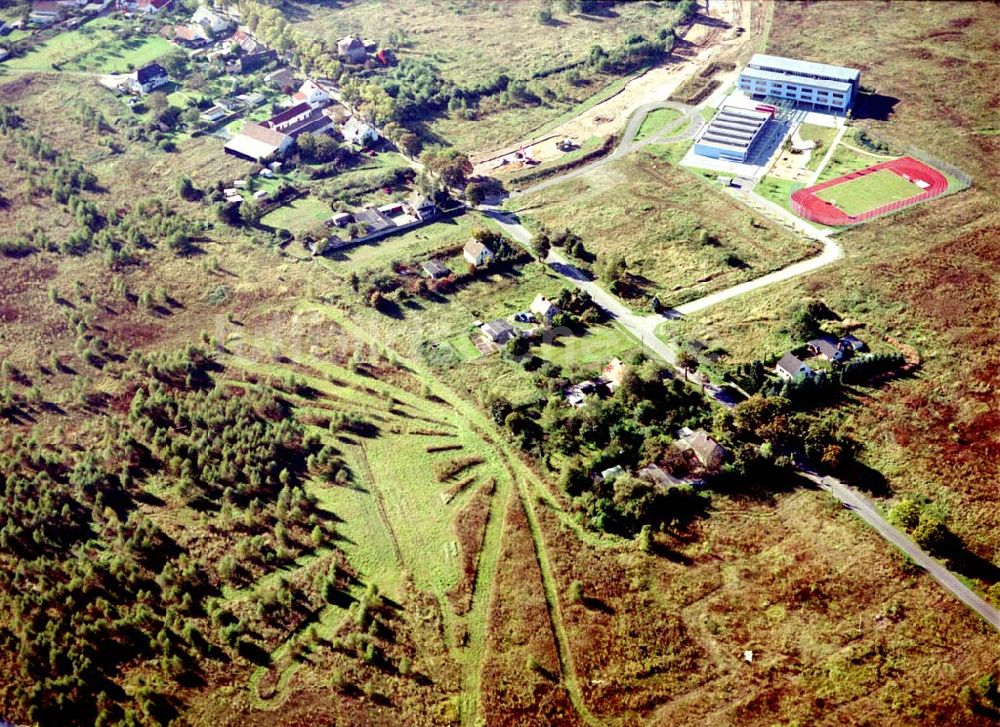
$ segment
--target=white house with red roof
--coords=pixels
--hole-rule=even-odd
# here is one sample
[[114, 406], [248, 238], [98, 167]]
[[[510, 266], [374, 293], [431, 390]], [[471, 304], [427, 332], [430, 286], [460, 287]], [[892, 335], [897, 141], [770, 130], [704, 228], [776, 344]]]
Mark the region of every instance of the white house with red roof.
[[305, 103], [314, 108], [327, 105], [331, 100], [329, 93], [317, 83], [308, 78], [292, 96], [296, 104]]

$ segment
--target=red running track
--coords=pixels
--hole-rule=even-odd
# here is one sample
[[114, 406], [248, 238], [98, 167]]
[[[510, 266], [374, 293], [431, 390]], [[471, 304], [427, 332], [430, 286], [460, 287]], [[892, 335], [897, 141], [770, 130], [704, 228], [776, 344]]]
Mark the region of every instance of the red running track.
[[[818, 223], [831, 226], [848, 225], [872, 219], [941, 195], [947, 190], [948, 184], [946, 177], [935, 169], [911, 157], [904, 157], [885, 162], [794, 192], [790, 198], [792, 210], [800, 216]], [[926, 189], [910, 198], [891, 202], [855, 216], [849, 215], [831, 203], [819, 198], [816, 193], [830, 187], [882, 170], [887, 169], [911, 181], [921, 180], [929, 185]]]

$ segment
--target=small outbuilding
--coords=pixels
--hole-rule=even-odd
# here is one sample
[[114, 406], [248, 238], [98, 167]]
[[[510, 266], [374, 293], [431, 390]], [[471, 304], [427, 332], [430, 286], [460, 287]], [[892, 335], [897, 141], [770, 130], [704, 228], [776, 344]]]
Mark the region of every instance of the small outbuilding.
[[428, 277], [432, 279], [438, 279], [446, 277], [451, 274], [450, 270], [438, 260], [429, 260], [421, 263], [421, 268]]

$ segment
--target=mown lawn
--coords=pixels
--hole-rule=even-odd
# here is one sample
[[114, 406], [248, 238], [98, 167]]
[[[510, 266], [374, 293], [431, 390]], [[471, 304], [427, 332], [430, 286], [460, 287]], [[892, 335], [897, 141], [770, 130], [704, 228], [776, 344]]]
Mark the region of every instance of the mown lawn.
[[787, 210], [792, 211], [790, 205], [790, 196], [798, 189], [804, 187], [802, 183], [771, 176], [767, 176], [762, 179], [754, 189], [757, 194], [781, 206]]
[[477, 212], [446, 218], [401, 234], [391, 236], [336, 252], [324, 258], [323, 262], [330, 270], [339, 274], [359, 273], [366, 270], [386, 268], [396, 261], [405, 262], [442, 248], [463, 245], [477, 228], [493, 228], [492, 223]]
[[824, 189], [816, 193], [817, 197], [831, 203], [849, 215], [854, 216], [892, 202], [908, 199], [923, 192], [918, 186], [887, 169], [882, 170]]
[[858, 152], [841, 144], [838, 144], [829, 162], [823, 169], [817, 181], [822, 182], [871, 166], [886, 159]]
[[543, 343], [534, 348], [533, 352], [541, 358], [561, 366], [565, 369], [575, 366], [588, 366], [607, 363], [613, 357], [621, 357], [640, 348], [635, 339], [616, 323], [606, 325], [595, 325], [588, 328], [580, 336], [562, 336], [549, 343]]
[[827, 152], [837, 132], [837, 128], [822, 126], [815, 124], [804, 123], [799, 126], [798, 133], [801, 138], [806, 141], [813, 141], [817, 142], [816, 147], [812, 151], [809, 161], [806, 164], [806, 168], [812, 171], [816, 170]]
[[42, 71], [52, 71], [54, 65], [60, 65], [60, 70], [102, 73], [127, 73], [130, 66], [139, 67], [153, 61], [175, 48], [167, 40], [156, 35], [147, 36], [137, 35], [127, 38], [120, 37], [124, 23], [109, 17], [102, 17], [94, 20], [75, 30], [56, 35], [22, 57], [9, 60], [5, 65], [13, 70]]
[[297, 197], [297, 199], [270, 212], [261, 218], [262, 224], [281, 229], [285, 229], [295, 234], [301, 233], [329, 219], [332, 215], [332, 211], [328, 204], [315, 196]]
[[675, 109], [669, 108], [657, 109], [647, 114], [634, 138], [638, 141], [655, 134], [666, 128], [677, 120], [681, 116], [681, 112]]

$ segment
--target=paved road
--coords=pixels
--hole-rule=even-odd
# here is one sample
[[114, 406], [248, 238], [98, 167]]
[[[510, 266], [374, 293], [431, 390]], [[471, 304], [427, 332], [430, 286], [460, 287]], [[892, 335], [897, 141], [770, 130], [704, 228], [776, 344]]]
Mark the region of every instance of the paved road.
[[[581, 271], [562, 254], [552, 249], [544, 262], [552, 269], [577, 287], [589, 293], [593, 300], [636, 339], [640, 341], [645, 350], [654, 354], [668, 364], [676, 368], [677, 354], [676, 348], [657, 337], [656, 330], [665, 319], [662, 315], [652, 314], [642, 315], [632, 310], [585, 273]], [[532, 235], [518, 220], [514, 214], [501, 211], [495, 206], [484, 205], [480, 209], [488, 216], [495, 220], [504, 232], [530, 250]], [[735, 405], [735, 401], [728, 391], [713, 384], [695, 371], [689, 378], [701, 387], [704, 393], [721, 405], [731, 407]]]
[[959, 578], [916, 545], [909, 537], [894, 527], [883, 518], [874, 505], [867, 497], [838, 479], [828, 476], [822, 476], [806, 471], [800, 471], [801, 475], [832, 495], [877, 531], [879, 535], [902, 551], [911, 559], [922, 568], [946, 590], [978, 614], [995, 629], [1000, 631], [1000, 612], [967, 587]]

